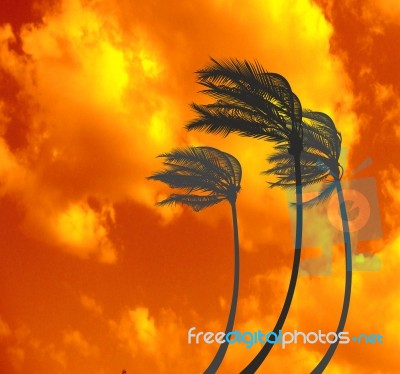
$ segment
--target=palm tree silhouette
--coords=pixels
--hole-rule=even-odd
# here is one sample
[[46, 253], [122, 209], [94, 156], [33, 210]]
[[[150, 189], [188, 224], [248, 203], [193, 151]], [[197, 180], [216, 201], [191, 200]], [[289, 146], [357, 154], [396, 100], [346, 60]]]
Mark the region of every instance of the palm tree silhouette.
[[[267, 72], [258, 62], [252, 63], [235, 59], [219, 62], [213, 59], [211, 65], [197, 72], [199, 84], [205, 87], [202, 92], [217, 100], [213, 104], [203, 105], [192, 104], [192, 107], [199, 116], [185, 126], [189, 130], [196, 129], [225, 136], [234, 133], [241, 135], [274, 142], [278, 149], [284, 149], [291, 157], [290, 162], [295, 172], [296, 196], [296, 227], [294, 256], [291, 276], [287, 293], [281, 312], [273, 330], [276, 334], [281, 329], [288, 314], [295, 290], [300, 262], [302, 239], [302, 189], [301, 156], [303, 148], [302, 113], [301, 103], [284, 77], [278, 74]], [[243, 373], [253, 373], [258, 369], [274, 345], [267, 342], [251, 363], [244, 369]]]
[[[231, 205], [234, 237], [234, 278], [231, 305], [225, 332], [226, 335], [233, 330], [238, 300], [239, 284], [239, 244], [236, 205], [236, 200], [240, 187], [242, 173], [241, 166], [238, 160], [229, 154], [211, 147], [190, 147], [185, 149], [177, 149], [159, 156], [163, 158], [165, 169], [152, 175], [148, 179], [160, 181], [166, 183], [169, 187], [183, 190], [183, 194], [172, 194], [166, 199], [156, 204], [161, 205], [167, 205], [180, 203], [190, 206], [193, 210], [198, 211], [227, 200]], [[228, 342], [224, 341], [220, 346], [216, 354], [204, 373], [215, 373], [221, 364], [228, 348]]]
[[[301, 160], [302, 174], [302, 182], [304, 186], [322, 181], [326, 184], [318, 196], [304, 203], [304, 207], [311, 207], [328, 199], [336, 189], [338, 197], [342, 222], [343, 237], [345, 248], [346, 271], [345, 288], [342, 310], [336, 333], [338, 334], [343, 331], [347, 317], [350, 303], [352, 278], [352, 254], [350, 233], [344, 197], [340, 181], [343, 175], [343, 169], [339, 162], [342, 138], [329, 115], [319, 112], [303, 111], [303, 139], [304, 153]], [[271, 186], [293, 187], [295, 183], [294, 169], [290, 167], [290, 161], [286, 153], [282, 150], [268, 159], [272, 162], [277, 164], [265, 173], [279, 175], [279, 179]], [[312, 374], [318, 374], [323, 372], [332, 358], [339, 343], [337, 340], [329, 348], [317, 366], [313, 369]]]

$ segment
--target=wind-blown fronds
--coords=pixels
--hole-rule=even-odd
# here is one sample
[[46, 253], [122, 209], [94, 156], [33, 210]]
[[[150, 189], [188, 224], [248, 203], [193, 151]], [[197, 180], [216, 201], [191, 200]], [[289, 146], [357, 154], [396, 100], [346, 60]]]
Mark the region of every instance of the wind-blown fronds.
[[278, 74], [267, 72], [257, 61], [253, 63], [232, 59], [220, 62], [213, 59], [211, 65], [197, 72], [198, 76], [198, 83], [206, 88], [202, 92], [215, 99], [214, 103], [206, 105], [191, 104], [198, 117], [185, 125], [188, 130], [201, 130], [226, 136], [233, 132], [240, 135], [274, 141], [278, 144], [286, 143], [290, 144], [301, 139], [302, 108], [299, 100], [284, 77]]
[[337, 130], [331, 118], [326, 114], [319, 112], [313, 112], [306, 109], [303, 113], [303, 125], [304, 135], [306, 138], [304, 142], [305, 146], [324, 154], [328, 160], [338, 160], [340, 155], [342, 138], [340, 133]]
[[219, 203], [219, 202], [223, 201], [223, 198], [213, 195], [205, 196], [189, 194], [183, 195], [185, 194], [171, 194], [168, 198], [161, 201], [156, 204], [160, 206], [171, 205], [175, 205], [181, 203], [190, 206], [193, 210], [197, 212], [203, 209], [214, 205]]
[[[303, 203], [304, 207], [312, 207], [328, 199], [335, 190], [335, 186], [334, 182], [340, 180], [342, 175], [339, 159], [341, 148], [341, 135], [337, 131], [333, 121], [329, 116], [323, 113], [304, 110], [303, 115], [303, 150], [300, 162], [303, 187], [324, 181], [324, 187], [315, 198]], [[276, 182], [270, 182], [271, 187], [279, 186], [285, 188], [294, 188], [296, 184], [295, 175], [295, 169], [292, 163], [292, 156], [286, 151], [284, 147], [278, 146], [275, 153], [268, 158], [268, 161], [275, 165], [263, 174], [276, 175]]]
[[[226, 200], [230, 203], [232, 212], [234, 247], [234, 277], [232, 299], [225, 334], [229, 334], [233, 329], [236, 313], [239, 288], [239, 240], [236, 207], [236, 199], [241, 187], [242, 170], [239, 161], [231, 155], [211, 147], [190, 147], [182, 149], [177, 149], [159, 156], [164, 159], [164, 170], [155, 173], [147, 179], [162, 181], [172, 188], [182, 189], [185, 193], [173, 193], [167, 198], [157, 203], [157, 205], [174, 205], [179, 203], [190, 206], [196, 212]], [[219, 346], [218, 351], [205, 371], [208, 374], [215, 373], [221, 364], [228, 348], [228, 341]]]
[[[291, 182], [291, 174], [295, 175], [297, 209], [296, 214], [297, 222], [293, 268], [288, 291], [283, 308], [274, 330], [280, 330], [288, 314], [296, 283], [301, 251], [302, 203], [302, 193], [301, 156], [303, 148], [302, 109], [299, 99], [293, 92], [287, 80], [279, 74], [267, 72], [257, 61], [253, 63], [232, 59], [224, 61], [217, 61], [212, 58], [212, 64], [197, 72], [198, 76], [198, 83], [205, 87], [202, 92], [214, 99], [213, 103], [206, 105], [193, 104], [192, 107], [198, 116], [186, 125], [187, 130], [195, 129], [226, 136], [232, 133], [236, 133], [240, 135], [274, 142], [277, 149], [285, 149], [286, 154], [290, 154], [291, 160], [282, 167], [276, 168], [274, 172], [281, 174], [279, 182], [282, 186]], [[248, 372], [255, 372], [266, 356], [271, 348], [272, 344], [266, 344], [255, 360], [250, 363]], [[303, 170], [308, 179], [311, 174], [308, 164], [303, 164]], [[210, 365], [206, 373], [215, 373], [219, 366]], [[290, 179], [285, 179], [285, 174], [289, 175]], [[225, 346], [221, 345], [220, 350]]]
[[287, 131], [275, 126], [271, 120], [237, 105], [229, 104], [220, 100], [214, 104], [202, 105], [192, 104], [192, 108], [197, 112], [198, 117], [190, 122], [186, 127], [190, 130], [202, 130], [208, 133], [220, 134], [227, 137], [231, 133], [238, 133], [238, 135], [274, 141], [280, 143], [287, 141]]
[[[155, 173], [147, 179], [160, 181], [175, 189], [176, 188], [183, 190], [184, 194], [173, 194], [163, 201], [157, 204], [164, 205], [180, 203], [185, 204], [191, 207], [196, 211], [200, 210], [218, 203], [224, 200], [236, 200], [236, 196], [240, 189], [242, 170], [240, 164], [236, 158], [227, 153], [211, 147], [190, 147], [182, 149], [176, 149], [168, 153], [161, 154], [159, 157], [164, 158], [164, 163], [165, 169]], [[192, 192], [199, 192], [203, 193], [202, 195], [196, 194], [192, 194]]]

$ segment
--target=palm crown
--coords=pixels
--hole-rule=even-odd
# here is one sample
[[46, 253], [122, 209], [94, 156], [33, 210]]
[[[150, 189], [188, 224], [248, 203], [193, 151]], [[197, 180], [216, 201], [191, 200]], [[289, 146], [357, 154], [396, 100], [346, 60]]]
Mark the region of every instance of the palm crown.
[[[299, 100], [284, 77], [275, 73], [269, 73], [257, 62], [240, 61], [236, 59], [232, 59], [220, 62], [213, 59], [211, 65], [197, 72], [198, 76], [198, 83], [205, 87], [202, 92], [215, 99], [213, 103], [206, 105], [191, 104], [198, 117], [186, 125], [187, 130], [197, 129], [226, 136], [232, 133], [274, 142], [276, 147], [282, 147], [290, 156], [295, 171], [296, 187], [296, 232], [294, 258], [288, 292], [274, 331], [280, 331], [288, 314], [295, 288], [300, 260], [302, 233], [302, 195], [300, 159], [303, 148], [302, 108]], [[249, 365], [246, 372], [255, 372], [263, 361], [273, 345], [267, 342], [258, 355]]]
[[[172, 188], [180, 188], [185, 193], [179, 194], [172, 194], [166, 199], [157, 204], [164, 205], [180, 203], [185, 204], [197, 211], [216, 204], [225, 200], [229, 201], [232, 211], [234, 246], [234, 276], [232, 300], [225, 332], [230, 333], [233, 328], [238, 301], [239, 283], [239, 242], [236, 203], [237, 194], [240, 190], [240, 186], [242, 173], [241, 166], [238, 160], [229, 154], [211, 147], [189, 147], [185, 149], [177, 149], [159, 156], [164, 158], [165, 169], [153, 175], [148, 179], [162, 181]], [[215, 373], [221, 364], [228, 348], [228, 342], [224, 342], [220, 347], [204, 373], [208, 374]]]
[[[300, 164], [301, 168], [302, 184], [305, 186], [321, 182], [325, 182], [325, 186], [317, 197], [305, 203], [306, 206], [312, 206], [327, 199], [333, 192], [335, 187], [333, 181], [339, 181], [343, 174], [343, 169], [339, 162], [342, 138], [330, 117], [324, 113], [305, 110], [303, 113], [303, 151]], [[263, 173], [268, 175], [272, 174], [276, 176], [277, 180], [270, 185], [273, 187], [278, 186], [283, 188], [294, 187], [296, 183], [295, 178], [295, 169], [291, 157], [281, 145], [276, 147], [277, 152], [269, 157], [267, 160], [275, 165]]]
[[227, 153], [211, 147], [189, 147], [185, 149], [176, 149], [169, 153], [162, 154], [158, 157], [164, 158], [164, 163], [165, 169], [150, 176], [148, 179], [162, 181], [172, 188], [181, 188], [186, 193], [176, 194], [172, 194], [166, 199], [156, 204], [165, 205], [180, 203], [190, 206], [193, 210], [198, 211], [226, 200], [232, 203], [236, 201], [237, 194], [240, 190], [240, 185], [242, 173], [241, 166], [237, 159]]
[[253, 63], [233, 59], [221, 62], [212, 59], [213, 64], [197, 72], [198, 76], [198, 83], [207, 88], [200, 91], [217, 100], [213, 103], [205, 105], [191, 104], [198, 117], [185, 126], [189, 130], [197, 129], [226, 136], [233, 131], [241, 135], [273, 141], [277, 144], [285, 144], [291, 154], [300, 153], [302, 149], [301, 145], [302, 131], [301, 127], [302, 117], [302, 111], [300, 101], [292, 91], [290, 85], [284, 77], [278, 74], [266, 72], [258, 62]]

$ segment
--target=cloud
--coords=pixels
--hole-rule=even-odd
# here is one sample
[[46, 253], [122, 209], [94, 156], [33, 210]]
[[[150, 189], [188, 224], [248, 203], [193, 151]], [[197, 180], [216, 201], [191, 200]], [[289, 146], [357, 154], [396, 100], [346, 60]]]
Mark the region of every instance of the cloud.
[[[372, 23], [377, 25], [381, 24], [388, 24], [393, 23], [398, 21], [400, 17], [400, 6], [398, 2], [394, 0], [384, 0], [372, 1], [370, 0], [365, 3], [363, 7], [362, 16], [365, 20]], [[372, 29], [372, 32], [384, 33], [384, 30], [378, 27]]]
[[[9, 25], [1, 27], [1, 65], [6, 75], [18, 82], [21, 105], [31, 108], [28, 119], [28, 144], [17, 152], [10, 149], [5, 139], [1, 139], [0, 150], [3, 160], [0, 171], [2, 193], [16, 195], [26, 208], [25, 231], [41, 240], [47, 237], [65, 250], [82, 258], [96, 257], [100, 262], [115, 263], [117, 250], [109, 238], [110, 228], [104, 221], [114, 203], [131, 199], [141, 200], [143, 196], [136, 194], [136, 188], [151, 197], [144, 199], [144, 203], [153, 206], [155, 192], [149, 192], [149, 184], [145, 184], [145, 176], [149, 174], [154, 156], [168, 148], [174, 137], [167, 123], [175, 123], [174, 105], [167, 96], [160, 94], [157, 88], [161, 67], [142, 40], [127, 38], [111, 18], [105, 17], [89, 6], [83, 6], [80, 1], [64, 1], [58, 10], [49, 11], [41, 24], [25, 25], [19, 35], [22, 41], [23, 55], [12, 50], [15, 37]], [[8, 141], [15, 135], [16, 130], [12, 122], [6, 115], [7, 104], [1, 103], [1, 125]], [[97, 211], [87, 203], [91, 198], [99, 204]]]
[[[59, 372], [65, 368], [67, 364], [66, 352], [56, 347], [55, 344], [46, 342], [32, 331], [30, 327], [24, 323], [21, 323], [16, 326], [12, 326], [0, 318], [0, 338], [7, 338], [4, 342], [4, 349], [8, 362], [16, 372], [25, 372], [29, 369], [33, 372], [39, 372], [45, 368], [52, 368], [55, 372]], [[0, 367], [3, 368], [7, 363], [2, 362]], [[10, 366], [5, 366], [7, 368]]]
[[2, 161], [0, 165], [0, 176], [1, 180], [0, 189], [0, 194], [3, 195], [11, 193], [14, 193], [22, 188], [21, 184], [25, 183], [27, 176], [27, 172], [19, 163], [14, 154], [10, 150], [4, 139], [0, 138], [0, 156]]
[[[383, 334], [384, 344], [353, 344], [342, 346], [337, 351], [329, 367], [332, 372], [340, 371], [365, 373], [373, 371], [395, 372], [397, 363], [392, 354], [398, 350], [399, 341], [397, 337], [399, 305], [396, 297], [397, 287], [393, 285], [400, 257], [400, 237], [397, 229], [397, 233], [383, 241], [373, 241], [383, 266], [377, 271], [353, 271], [353, 277], [350, 310], [345, 329], [352, 337], [361, 334]], [[324, 332], [336, 331], [341, 311], [344, 289], [345, 264], [343, 246], [334, 246], [332, 261], [332, 275], [320, 277], [299, 276], [295, 294], [291, 309], [283, 330], [288, 331], [296, 330], [306, 332], [322, 330]], [[289, 269], [256, 274], [250, 278], [251, 289], [250, 294], [241, 299], [236, 328], [242, 331], [256, 331], [260, 329], [268, 331], [273, 327], [282, 304], [288, 282]], [[298, 344], [283, 350], [279, 347], [275, 347], [260, 372], [279, 373], [282, 369], [282, 365], [287, 365], [287, 370], [299, 373], [312, 369], [319, 361], [327, 349], [327, 345], [315, 346]], [[256, 347], [250, 352], [243, 352], [237, 347], [233, 346], [227, 357], [226, 367], [236, 370], [251, 359], [258, 351], [260, 347]], [[368, 260], [376, 259], [376, 256], [367, 256]], [[302, 365], [298, 366], [294, 363], [302, 361]], [[357, 262], [357, 256], [352, 258]]]
[[16, 347], [9, 347], [7, 351], [10, 360], [13, 367], [17, 372], [21, 372], [25, 361], [25, 352], [22, 348]]
[[[153, 28], [148, 28], [150, 14], [139, 6], [126, 2], [122, 3], [120, 17], [125, 28], [130, 30], [129, 25], [123, 23], [126, 14], [132, 15], [134, 24], [138, 23], [141, 30], [145, 30], [147, 36], [158, 49], [172, 80], [182, 82], [184, 93], [193, 97], [195, 101], [202, 101], [205, 97], [193, 96], [192, 91], [201, 88], [195, 85], [192, 71], [202, 67], [209, 62], [203, 51], [216, 58], [237, 57], [252, 60], [256, 58], [269, 70], [279, 72], [288, 78], [294, 90], [300, 97], [304, 107], [324, 111], [331, 115], [343, 135], [344, 142], [349, 146], [356, 141], [358, 132], [358, 120], [352, 111], [353, 99], [351, 83], [343, 68], [341, 60], [330, 54], [330, 41], [333, 31], [332, 27], [317, 6], [308, 1], [252, 2], [244, 4], [239, 2], [220, 1], [204, 3], [195, 8], [182, 6], [177, 12], [173, 6], [159, 11], [157, 24]], [[261, 171], [266, 170], [268, 166], [265, 159], [272, 147], [264, 142], [240, 138], [234, 135], [224, 140], [217, 136], [198, 133], [190, 133], [186, 135], [190, 144], [206, 144], [220, 148], [236, 156], [242, 164], [244, 172], [242, 185], [243, 189], [238, 198], [238, 205], [242, 247], [247, 250], [258, 251], [268, 242], [275, 247], [278, 241], [275, 232], [287, 222], [287, 202], [284, 194], [280, 194], [275, 190], [268, 190], [265, 177], [260, 176]], [[206, 215], [199, 215], [199, 219], [214, 222], [220, 218], [222, 210]], [[181, 23], [181, 19], [192, 19], [191, 30], [184, 29], [185, 23]], [[166, 38], [170, 44], [186, 45], [184, 49], [165, 47]], [[272, 210], [275, 218], [266, 224], [264, 217]], [[188, 99], [177, 96], [183, 106], [189, 103]], [[204, 40], [208, 41], [207, 48], [200, 48]], [[191, 85], [186, 79], [191, 75], [193, 79]], [[179, 69], [174, 66], [176, 61], [180, 61]], [[184, 117], [191, 118], [194, 114], [188, 113]], [[282, 18], [294, 21], [282, 22]], [[238, 14], [246, 15], [241, 18]], [[193, 68], [189, 71], [188, 66]]]
[[[236, 56], [251, 59], [255, 56], [267, 69], [277, 71], [287, 76], [306, 107], [325, 111], [333, 115], [346, 139], [355, 139], [357, 133], [356, 120], [351, 111], [352, 96], [348, 81], [339, 60], [332, 57], [329, 51], [329, 39], [333, 30], [318, 7], [306, 0], [276, 3], [252, 1], [251, 5], [206, 2], [197, 9], [176, 2], [160, 8], [156, 25], [143, 5], [128, 2], [97, 4], [88, 4], [75, 0], [63, 2], [47, 11], [42, 23], [26, 25], [20, 31], [23, 55], [12, 49], [16, 36], [8, 25], [2, 27], [1, 42], [2, 53], [1, 66], [19, 85], [19, 99], [28, 111], [28, 145], [16, 153], [3, 146], [5, 154], [10, 161], [7, 191], [18, 195], [27, 210], [25, 230], [38, 238], [49, 237], [70, 253], [83, 258], [95, 258], [104, 263], [115, 263], [118, 248], [110, 241], [110, 227], [102, 223], [103, 216], [87, 205], [92, 196], [103, 208], [130, 198], [151, 207], [166, 192], [144, 179], [159, 166], [155, 156], [178, 145], [205, 144], [220, 146], [238, 157], [245, 171], [243, 185], [241, 216], [241, 229], [244, 248], [257, 251], [267, 240], [273, 240], [275, 228], [252, 218], [270, 209], [276, 212], [284, 211], [285, 200], [274, 191], [266, 191], [263, 177], [257, 177], [267, 166], [264, 160], [271, 147], [262, 143], [231, 137], [225, 140], [197, 133], [187, 134], [182, 129], [185, 121], [191, 117], [188, 106], [191, 101], [198, 100], [193, 72], [207, 63], [207, 54], [216, 57]], [[180, 214], [179, 210], [157, 209], [165, 223]], [[3, 120], [7, 138], [12, 138], [14, 130], [9, 119]], [[77, 227], [69, 239], [63, 233], [66, 227]], [[212, 33], [204, 27], [206, 21], [217, 27]], [[279, 214], [275, 222], [281, 224], [288, 216]], [[191, 19], [193, 28], [179, 22], [183, 19]], [[258, 46], [256, 52], [244, 40], [251, 40]], [[297, 22], [281, 22], [282, 15]], [[202, 45], [204, 38], [211, 40], [207, 47]], [[258, 32], [265, 27], [265, 19], [268, 25], [265, 33]], [[196, 17], [200, 11], [206, 19]], [[131, 18], [128, 24], [125, 17], [128, 13]], [[77, 244], [77, 236], [85, 245]], [[258, 204], [269, 199], [269, 204]], [[236, 18], [239, 13], [248, 16]]]
[[[178, 146], [207, 144], [231, 153], [239, 159], [243, 167], [243, 188], [238, 199], [240, 236], [244, 255], [244, 278], [237, 327], [256, 330], [261, 326], [272, 326], [285, 294], [291, 265], [292, 245], [287, 204], [292, 197], [268, 188], [260, 172], [268, 167], [264, 159], [272, 147], [263, 142], [231, 136], [225, 139], [200, 133], [187, 133], [181, 128], [193, 115], [188, 108], [190, 101], [202, 102], [193, 72], [207, 64], [209, 55], [217, 58], [234, 57], [259, 60], [268, 70], [280, 73], [287, 77], [306, 108], [325, 111], [332, 116], [351, 151], [359, 136], [359, 123], [369, 125], [354, 113], [353, 86], [343, 65], [346, 61], [342, 55], [333, 56], [331, 40], [335, 31], [318, 7], [311, 1], [205, 1], [196, 3], [173, 1], [153, 5], [129, 1], [86, 2], [75, 0], [65, 0], [52, 7], [44, 7], [42, 23], [25, 24], [19, 32], [7, 24], [0, 27], [0, 75], [10, 80], [17, 88], [0, 99], [0, 194], [14, 197], [25, 210], [24, 233], [82, 259], [94, 259], [102, 263], [115, 264], [121, 247], [113, 240], [113, 232], [119, 221], [117, 205], [133, 200], [149, 208], [169, 192], [160, 185], [146, 181], [144, 177], [161, 167], [156, 155]], [[182, 318], [155, 300], [151, 306], [130, 307], [109, 322], [109, 329], [120, 346], [144, 371], [167, 372], [172, 367], [181, 372], [194, 372], [205, 368], [216, 347], [196, 347], [186, 345], [187, 320], [204, 311], [182, 312]], [[333, 277], [300, 277], [287, 327], [317, 328], [335, 328], [343, 291], [343, 254], [335, 247], [333, 254]], [[0, 336], [15, 340], [9, 351], [17, 362], [26, 362], [34, 353], [40, 358], [47, 355], [64, 368], [76, 352], [95, 362], [104, 351], [90, 343], [93, 339], [89, 332], [72, 329], [66, 330], [61, 338], [62, 348], [44, 343], [22, 329], [17, 333], [4, 321], [0, 322]], [[372, 317], [376, 312], [365, 295], [382, 294], [380, 301], [385, 302], [378, 277], [368, 281], [369, 274], [357, 275], [349, 327], [360, 330], [378, 328]], [[274, 350], [267, 370], [301, 370], [314, 365], [323, 353], [308, 346], [294, 348], [287, 353]], [[367, 370], [359, 349], [353, 363], [352, 350], [340, 351], [331, 369], [336, 371]], [[383, 329], [392, 342], [395, 338], [397, 305], [391, 293], [382, 313]], [[224, 369], [235, 373], [254, 353], [238, 347], [230, 347]], [[221, 220], [229, 219], [229, 208], [226, 204], [205, 214], [196, 214], [197, 219], [219, 229]], [[80, 294], [81, 306], [99, 316], [108, 308], [88, 295]], [[391, 85], [371, 85], [383, 108], [395, 90]], [[155, 208], [165, 224], [172, 223], [184, 210], [180, 208]], [[222, 312], [206, 323], [211, 327], [223, 326], [228, 302], [225, 294], [220, 297]], [[330, 241], [330, 230], [319, 222], [318, 233], [305, 233], [305, 241], [318, 238]], [[129, 225], [140, 231], [142, 218], [133, 210], [129, 217]], [[322, 264], [312, 264], [306, 269], [310, 272], [329, 264], [326, 257]], [[390, 289], [395, 272], [392, 267], [384, 282]], [[386, 187], [388, 195], [396, 190], [395, 176]], [[386, 112], [385, 122], [391, 123], [397, 112]], [[183, 230], [196, 230], [181, 220]], [[395, 251], [396, 241], [386, 247]], [[392, 264], [397, 260], [388, 257], [384, 258]], [[217, 235], [230, 235], [227, 229]]]
[[97, 356], [99, 352], [98, 347], [94, 345], [89, 343], [84, 337], [80, 331], [76, 330], [70, 330], [64, 332], [63, 341], [66, 346], [71, 348], [75, 350], [80, 354], [85, 357], [93, 356]]
[[146, 351], [155, 353], [157, 341], [157, 334], [154, 319], [150, 317], [148, 309], [140, 307], [133, 310], [129, 310], [125, 316], [121, 320], [119, 325], [112, 321], [110, 323], [111, 328], [116, 329], [119, 338], [126, 341], [129, 349], [135, 356], [140, 345], [143, 346]]
[[387, 225], [395, 232], [396, 232], [398, 226], [397, 224], [399, 217], [399, 212], [398, 208], [400, 204], [400, 199], [398, 196], [397, 192], [400, 187], [400, 172], [398, 168], [392, 165], [385, 169], [381, 170], [380, 175], [382, 183], [382, 187], [383, 195], [385, 199], [384, 205], [385, 209], [381, 209], [381, 213], [382, 217]]
[[5, 338], [10, 336], [11, 334], [11, 330], [8, 324], [3, 320], [1, 316], [0, 317], [0, 338]]
[[83, 293], [80, 297], [80, 301], [83, 307], [87, 310], [93, 312], [98, 315], [102, 315], [103, 313], [103, 309], [96, 301], [96, 300], [84, 294]]
[[82, 258], [88, 258], [94, 252], [97, 256], [100, 262], [107, 263], [113, 263], [117, 260], [116, 248], [108, 237], [107, 219], [111, 217], [105, 206], [102, 207], [102, 212], [97, 212], [92, 209], [86, 204], [80, 204], [71, 206], [57, 217], [55, 221], [55, 231], [61, 244], [71, 252]]
[[109, 320], [110, 331], [118, 338], [121, 346], [128, 350], [136, 362], [137, 358], [143, 356], [148, 358], [148, 364], [144, 367], [147, 371], [152, 369], [160, 373], [168, 373], [173, 364], [175, 372], [194, 372], [206, 366], [208, 351], [195, 346], [196, 354], [187, 354], [192, 347], [187, 345], [187, 330], [178, 316], [172, 310], [162, 310], [158, 319], [150, 315], [148, 308], [144, 307], [136, 307], [138, 308], [126, 310], [119, 321]]

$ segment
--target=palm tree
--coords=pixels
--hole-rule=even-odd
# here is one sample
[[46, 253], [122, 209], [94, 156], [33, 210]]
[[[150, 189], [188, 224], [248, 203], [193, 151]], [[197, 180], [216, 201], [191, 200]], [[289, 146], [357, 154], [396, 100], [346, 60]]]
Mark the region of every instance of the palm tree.
[[[281, 312], [273, 330], [276, 334], [281, 329], [288, 314], [295, 290], [300, 262], [302, 239], [302, 193], [301, 156], [303, 148], [302, 115], [301, 103], [284, 77], [278, 74], [268, 72], [257, 62], [253, 63], [231, 59], [226, 61], [219, 62], [213, 59], [211, 65], [197, 72], [198, 76], [198, 83], [205, 87], [202, 92], [215, 99], [214, 103], [203, 105], [191, 104], [198, 117], [185, 126], [189, 130], [200, 130], [225, 136], [234, 133], [241, 135], [274, 142], [279, 149], [284, 149], [290, 156], [295, 173], [296, 187], [296, 226], [294, 260], [288, 290]], [[267, 342], [259, 353], [244, 371], [248, 372], [255, 372], [258, 368], [274, 345]]]
[[[164, 182], [170, 187], [182, 189], [184, 193], [178, 194], [172, 194], [166, 199], [156, 204], [167, 205], [180, 203], [190, 206], [193, 210], [198, 211], [227, 200], [231, 205], [234, 237], [234, 276], [232, 300], [225, 332], [226, 335], [233, 330], [238, 300], [239, 284], [239, 245], [236, 203], [237, 194], [240, 190], [240, 186], [242, 173], [241, 166], [238, 160], [229, 154], [211, 147], [190, 147], [185, 149], [177, 149], [159, 156], [163, 158], [165, 169], [152, 175], [148, 179]], [[215, 373], [221, 364], [228, 348], [228, 342], [224, 341], [220, 346], [215, 356], [204, 373]]]
[[[350, 303], [352, 278], [352, 253], [349, 227], [347, 213], [342, 189], [340, 181], [343, 175], [343, 169], [339, 162], [342, 141], [341, 134], [337, 131], [333, 121], [328, 115], [320, 112], [303, 111], [303, 138], [304, 152], [301, 163], [302, 171], [302, 182], [304, 186], [314, 183], [321, 182], [325, 182], [325, 186], [318, 196], [303, 204], [307, 207], [311, 207], [328, 199], [335, 189], [337, 193], [339, 202], [342, 223], [343, 237], [345, 248], [346, 270], [345, 289], [342, 310], [337, 329], [337, 334], [343, 331], [347, 317]], [[275, 163], [275, 167], [265, 173], [279, 175], [278, 181], [272, 184], [272, 186], [288, 187], [293, 187], [295, 183], [294, 169], [290, 165], [290, 160], [285, 152], [282, 150], [268, 159], [269, 161]], [[337, 340], [335, 343], [331, 344], [324, 356], [312, 372], [312, 374], [322, 373], [332, 358], [339, 343]]]

